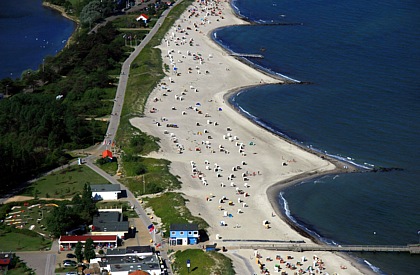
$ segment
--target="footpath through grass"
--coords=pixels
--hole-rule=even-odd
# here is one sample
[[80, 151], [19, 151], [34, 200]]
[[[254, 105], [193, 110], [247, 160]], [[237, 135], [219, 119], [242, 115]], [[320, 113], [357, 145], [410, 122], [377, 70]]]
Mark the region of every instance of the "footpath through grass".
[[121, 119], [116, 138], [118, 146], [123, 150], [122, 164], [124, 177], [122, 181], [132, 191], [137, 195], [154, 193], [179, 188], [180, 184], [177, 178], [169, 173], [169, 166], [170, 162], [165, 160], [155, 160], [141, 157], [159, 149], [157, 138], [150, 136], [135, 128], [130, 124], [129, 120], [136, 116], [143, 116], [145, 104], [151, 92], [164, 77], [163, 65], [160, 49], [156, 48], [161, 42], [164, 36], [183, 12], [194, 0], [184, 0], [172, 9], [166, 19], [162, 24], [159, 30], [151, 40], [144, 48], [130, 66], [130, 74], [127, 85]]
[[[173, 271], [177, 274], [184, 275], [190, 274], [199, 275], [206, 275], [210, 274], [223, 275], [231, 275], [235, 274], [233, 267], [232, 262], [229, 258], [222, 254], [215, 252], [204, 252], [203, 250], [195, 249], [189, 249], [182, 251], [176, 251], [174, 258], [174, 262], [172, 266]], [[190, 264], [189, 273], [186, 264], [187, 260], [190, 260]]]

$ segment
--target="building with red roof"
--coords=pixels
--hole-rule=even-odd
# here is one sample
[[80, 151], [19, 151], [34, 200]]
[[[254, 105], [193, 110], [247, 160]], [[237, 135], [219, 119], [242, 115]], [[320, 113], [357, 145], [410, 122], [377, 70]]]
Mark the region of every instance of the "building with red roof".
[[11, 253], [0, 253], [0, 271], [2, 267], [7, 267], [10, 263], [13, 256], [14, 255], [10, 252]]
[[145, 24], [146, 23], [147, 23], [149, 19], [149, 18], [150, 17], [145, 14], [141, 14], [140, 16], [136, 18], [136, 22], [137, 21], [143, 20]]
[[113, 155], [111, 151], [107, 150], [106, 150], [102, 152], [102, 158], [108, 158], [112, 159], [113, 157]]

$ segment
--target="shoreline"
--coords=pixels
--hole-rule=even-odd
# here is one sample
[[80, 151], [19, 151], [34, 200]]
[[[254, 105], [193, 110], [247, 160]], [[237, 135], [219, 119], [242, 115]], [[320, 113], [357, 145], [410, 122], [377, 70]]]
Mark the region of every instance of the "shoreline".
[[[149, 154], [153, 158], [163, 158], [171, 161], [170, 171], [183, 183], [180, 191], [188, 202], [187, 206], [193, 215], [203, 217], [209, 224], [208, 232], [210, 243], [215, 242], [229, 247], [229, 240], [249, 243], [249, 240], [274, 240], [315, 242], [311, 238], [304, 236], [286, 221], [277, 208], [277, 218], [274, 214], [277, 193], [272, 192], [297, 179], [301, 180], [309, 175], [316, 176], [339, 173], [340, 164], [334, 164], [311, 151], [288, 140], [264, 128], [239, 112], [226, 99], [234, 93], [247, 87], [263, 84], [279, 84], [280, 80], [247, 64], [228, 54], [224, 48], [210, 38], [212, 31], [218, 28], [247, 23], [235, 16], [229, 1], [209, 1], [207, 6], [196, 1], [183, 13], [166, 35], [158, 47], [162, 53], [163, 65], [177, 67], [177, 73], [168, 70], [164, 78], [151, 93], [145, 107], [144, 116], [129, 120], [133, 126], [160, 139], [161, 151]], [[366, 273], [346, 257], [332, 253], [317, 253], [326, 257], [328, 264], [328, 272], [336, 272], [340, 270], [340, 274], [355, 274]], [[253, 252], [248, 250], [240, 250], [226, 254], [232, 258], [238, 274], [247, 274], [258, 267], [248, 263]], [[244, 184], [245, 197], [238, 197], [238, 187]], [[234, 214], [226, 219], [228, 224], [221, 226], [221, 220], [225, 219], [227, 211]], [[311, 258], [311, 252], [304, 252], [296, 255]], [[235, 139], [226, 139], [226, 131], [235, 135]], [[220, 165], [224, 168], [219, 172], [209, 168]], [[201, 13], [207, 13], [208, 19], [199, 21]], [[228, 197], [232, 202], [223, 204], [221, 197]], [[249, 177], [245, 183], [241, 180], [240, 173]], [[204, 176], [205, 180], [200, 180], [194, 169]], [[274, 256], [270, 251], [262, 250], [264, 254]], [[341, 270], [340, 264], [347, 266], [349, 270]], [[264, 226], [266, 219], [270, 224], [269, 228]], [[238, 151], [240, 141], [244, 149]], [[235, 165], [242, 164], [240, 168], [234, 170]], [[234, 183], [229, 173], [235, 176]], [[175, 128], [167, 126], [176, 124]], [[238, 198], [238, 204], [233, 203]]]
[[[42, 5], [47, 8], [51, 9], [56, 12], [60, 13], [61, 16], [68, 19], [76, 24], [76, 26], [74, 30], [70, 36], [67, 40], [65, 45], [63, 48], [69, 47], [69, 46], [73, 41], [76, 34], [80, 29], [80, 23], [78, 19], [73, 16], [68, 15], [61, 6], [55, 5], [48, 2], [42, 1]], [[62, 51], [61, 49], [61, 51], [56, 54], [58, 54]]]
[[[282, 85], [299, 84], [304, 85], [308, 83], [297, 81], [289, 77], [275, 74], [261, 68], [245, 58], [235, 57], [239, 61], [261, 73], [284, 82], [276, 84], [261, 84], [245, 87], [239, 87], [225, 93], [223, 97], [228, 106], [257, 126], [260, 127], [269, 133], [303, 150], [327, 160], [335, 166], [334, 170], [318, 173], [317, 171], [300, 174], [285, 180], [277, 182], [267, 188], [266, 194], [275, 214], [300, 235], [309, 239], [317, 244], [325, 244], [323, 241], [305, 230], [298, 224], [289, 219], [284, 213], [279, 202], [279, 193], [284, 190], [301, 182], [308, 180], [314, 180], [321, 177], [329, 175], [335, 175], [351, 173], [361, 173], [369, 170], [361, 168], [349, 162], [343, 161], [330, 156], [324, 153], [307, 147], [301, 144], [296, 141], [281, 135], [265, 127], [254, 120], [248, 115], [244, 113], [235, 105], [231, 103], [231, 99], [246, 89], [263, 85]], [[373, 272], [370, 268], [356, 259], [358, 259], [348, 253], [335, 253], [349, 262], [360, 271], [368, 274]], [[229, 0], [229, 5], [233, 14], [239, 19], [246, 23], [236, 25], [250, 25], [257, 24], [248, 18], [237, 13], [232, 4], [232, 0]], [[224, 51], [229, 54], [231, 52], [221, 44], [214, 38], [214, 34], [217, 30], [233, 26], [235, 25], [228, 25], [212, 30], [208, 37]], [[348, 169], [343, 168], [346, 165]]]

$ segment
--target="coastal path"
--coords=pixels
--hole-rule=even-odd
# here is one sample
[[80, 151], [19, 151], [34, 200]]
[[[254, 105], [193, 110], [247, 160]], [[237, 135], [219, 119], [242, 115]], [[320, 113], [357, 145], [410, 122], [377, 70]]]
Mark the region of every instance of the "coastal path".
[[[95, 149], [95, 153], [85, 158], [85, 164], [98, 174], [106, 179], [113, 184], [118, 184], [121, 186], [121, 190], [126, 192], [128, 199], [145, 227], [153, 223], [152, 222], [138, 201], [129, 189], [128, 189], [114, 178], [92, 163], [102, 151], [106, 149], [113, 143], [119, 126], [126, 88], [131, 64], [138, 55], [149, 42], [159, 29], [163, 22], [166, 18], [172, 8], [182, 2], [182, 0], [177, 2], [168, 9], [164, 11], [154, 26], [147, 35], [124, 62], [122, 67], [116, 94], [114, 101], [114, 104], [109, 122], [107, 131], [104, 142]], [[166, 260], [168, 273], [171, 274], [170, 266], [168, 263], [168, 259], [165, 248], [165, 242], [163, 242], [160, 234], [153, 234], [152, 238], [155, 245], [159, 245], [162, 259]]]

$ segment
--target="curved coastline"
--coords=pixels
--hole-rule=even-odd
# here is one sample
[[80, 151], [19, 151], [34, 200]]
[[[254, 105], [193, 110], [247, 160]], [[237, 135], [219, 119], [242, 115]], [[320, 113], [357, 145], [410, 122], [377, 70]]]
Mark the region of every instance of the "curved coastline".
[[[275, 217], [274, 206], [268, 198], [269, 191], [283, 179], [313, 175], [317, 176], [326, 171], [338, 171], [336, 166], [330, 162], [296, 146], [290, 141], [282, 138], [251, 120], [233, 108], [226, 100], [228, 96], [245, 88], [269, 83], [278, 84], [283, 82], [271, 74], [256, 69], [227, 54], [227, 50], [216, 43], [210, 38], [211, 32], [219, 26], [228, 26], [247, 23], [236, 17], [229, 5], [229, 1], [219, 1], [222, 5], [220, 16], [215, 24], [200, 22], [199, 16], [191, 16], [190, 9], [175, 22], [173, 33], [168, 31], [160, 47], [164, 64], [170, 64], [172, 60], [181, 60], [180, 73], [175, 75], [168, 72], [165, 78], [151, 93], [145, 107], [145, 116], [131, 119], [131, 125], [161, 139], [161, 150], [150, 156], [171, 160], [171, 173], [178, 175], [183, 183], [180, 191], [188, 201], [188, 208], [192, 214], [204, 217], [210, 226], [207, 234], [216, 241], [232, 248], [237, 246], [236, 241], [247, 243], [254, 240], [303, 240], [312, 244], [312, 239], [304, 237], [281, 217]], [[238, 198], [234, 187], [241, 188], [232, 181], [229, 186], [219, 182], [226, 178], [204, 165], [221, 163], [225, 167], [232, 167], [244, 160], [244, 172], [253, 172], [252, 186], [240, 182], [253, 193], [246, 193], [236, 206], [225, 204], [233, 214], [227, 226], [220, 227], [222, 201], [215, 198]], [[340, 264], [351, 267], [345, 274], [372, 273], [359, 267], [355, 268], [355, 263], [341, 255], [336, 257], [336, 253], [321, 253], [331, 265], [331, 273], [340, 269]], [[249, 249], [239, 249], [237, 257], [231, 256], [241, 274], [251, 274], [252, 267], [243, 263], [253, 252]], [[228, 131], [233, 131], [237, 138], [246, 142], [255, 140], [258, 146], [248, 146], [246, 154], [241, 154], [233, 142], [221, 137]], [[219, 137], [210, 143], [222, 146], [223, 151], [212, 150], [209, 146], [204, 147], [202, 132], [212, 134], [207, 138]], [[188, 33], [194, 43], [176, 43], [178, 36], [183, 37], [186, 28], [190, 27], [197, 23], [195, 30]], [[167, 118], [179, 125], [177, 129], [170, 129], [172, 138], [168, 135], [170, 131], [158, 126], [163, 126], [158, 120], [167, 121]], [[205, 182], [201, 182], [190, 170], [191, 160], [199, 171], [206, 171]], [[208, 57], [201, 63], [186, 55], [195, 49], [200, 56]], [[173, 91], [184, 91], [182, 101], [177, 93], [169, 98], [164, 90], [169, 89]], [[270, 221], [274, 230], [261, 230], [261, 221]], [[281, 161], [277, 157], [283, 157], [292, 164], [281, 168]], [[231, 207], [246, 207], [245, 211], [235, 209]], [[310, 252], [303, 252], [307, 259], [311, 257]], [[264, 249], [264, 256], [273, 253]], [[193, 106], [201, 106], [198, 113]], [[180, 152], [179, 144], [186, 149]], [[194, 12], [200, 8], [192, 5]], [[203, 114], [208, 114], [211, 120], [207, 119]], [[232, 177], [225, 174], [230, 182]], [[205, 74], [199, 72], [207, 68]], [[299, 259], [303, 254], [295, 254]], [[174, 145], [174, 137], [178, 145]], [[210, 197], [202, 197], [210, 193]]]
[[[243, 63], [258, 71], [282, 82], [281, 84], [308, 84], [305, 82], [303, 82], [284, 75], [279, 73], [276, 73], [268, 69], [263, 67], [256, 64], [244, 57], [236, 56], [234, 58]], [[209, 35], [209, 38], [225, 52], [230, 55], [234, 53], [233, 51], [227, 48], [222, 44], [215, 38], [215, 34], [219, 30], [230, 27], [235, 26], [244, 26], [242, 25], [229, 25], [231, 26], [226, 26], [214, 29]], [[248, 25], [252, 24], [252, 22], [248, 20], [246, 20], [242, 18], [235, 13], [238, 19], [245, 20], [243, 21], [248, 23]]]
[[64, 10], [63, 8], [57, 5], [52, 4], [48, 2], [42, 1], [42, 5], [47, 8], [51, 9], [61, 14], [63, 17], [68, 19], [76, 24], [76, 26], [74, 30], [68, 39], [67, 38], [66, 45], [62, 48], [68, 47], [73, 40], [75, 35], [80, 28], [80, 23], [78, 19], [76, 17], [68, 15]]
[[[285, 76], [276, 74], [253, 63], [245, 58], [239, 57], [234, 58], [258, 71], [282, 82], [277, 84], [263, 84], [238, 88], [227, 92], [223, 95], [226, 105], [256, 125], [270, 133], [287, 142], [298, 147], [303, 150], [322, 158], [333, 164], [336, 168], [330, 171], [325, 171], [320, 173], [316, 172], [307, 172], [273, 184], [267, 188], [266, 193], [268, 200], [277, 216], [287, 224], [295, 231], [302, 236], [307, 238], [318, 244], [324, 244], [322, 240], [311, 234], [285, 216], [281, 208], [279, 201], [279, 193], [287, 188], [295, 185], [307, 180], [313, 180], [328, 175], [335, 175], [340, 174], [365, 172], [370, 170], [358, 166], [352, 163], [337, 159], [332, 156], [316, 150], [307, 147], [301, 144], [297, 141], [275, 132], [257, 121], [242, 111], [239, 106], [232, 103], [231, 99], [246, 89], [258, 86], [267, 85], [308, 84]], [[353, 257], [349, 254], [345, 253], [335, 253], [344, 258], [360, 271], [366, 273], [371, 273], [372, 269], [370, 268], [359, 259]], [[224, 51], [229, 55], [233, 52], [215, 39], [214, 33], [221, 29], [231, 27], [236, 25], [232, 25], [214, 29], [210, 35], [210, 39]], [[238, 14], [237, 9], [233, 5], [233, 0], [229, 0], [234, 15], [238, 18], [249, 24], [255, 23], [245, 16]]]

